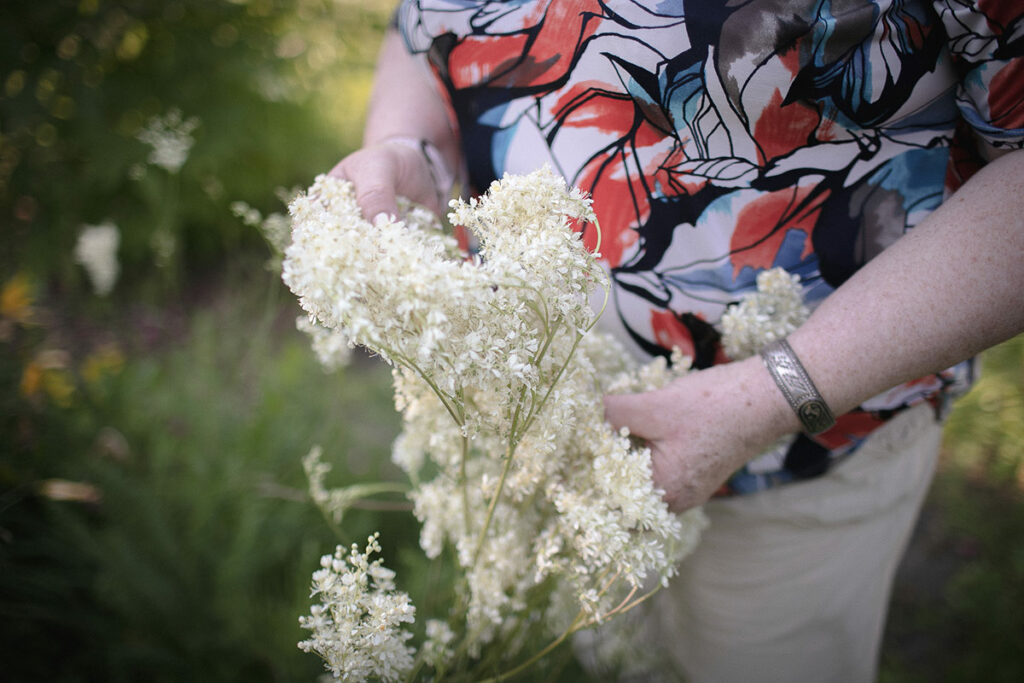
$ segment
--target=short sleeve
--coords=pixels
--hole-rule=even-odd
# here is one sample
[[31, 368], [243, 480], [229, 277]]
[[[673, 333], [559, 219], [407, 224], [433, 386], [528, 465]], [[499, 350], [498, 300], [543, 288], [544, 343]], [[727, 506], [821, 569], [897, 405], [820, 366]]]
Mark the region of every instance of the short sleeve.
[[950, 56], [960, 78], [956, 98], [963, 118], [980, 138], [997, 148], [1012, 149], [1024, 147], [1024, 3], [1019, 0], [941, 0], [934, 3], [948, 36]]

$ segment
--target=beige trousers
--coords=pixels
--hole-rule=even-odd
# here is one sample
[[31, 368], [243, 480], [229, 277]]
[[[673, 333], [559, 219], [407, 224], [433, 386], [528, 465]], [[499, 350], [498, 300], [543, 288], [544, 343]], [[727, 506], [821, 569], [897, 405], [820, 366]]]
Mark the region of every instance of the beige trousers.
[[769, 682], [868, 682], [876, 678], [880, 643], [892, 581], [933, 474], [941, 438], [941, 428], [929, 406], [919, 406], [900, 414], [873, 434], [852, 457], [821, 478], [747, 496], [711, 501], [705, 508], [711, 523], [696, 551], [683, 562], [680, 575], [656, 597], [646, 624], [655, 632], [661, 652], [692, 683]]

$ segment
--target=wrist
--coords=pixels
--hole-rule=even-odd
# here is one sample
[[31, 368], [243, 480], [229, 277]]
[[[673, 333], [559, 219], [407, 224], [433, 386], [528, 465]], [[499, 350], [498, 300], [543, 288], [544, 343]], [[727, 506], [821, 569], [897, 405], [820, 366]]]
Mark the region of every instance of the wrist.
[[439, 207], [445, 207], [452, 194], [456, 178], [455, 174], [437, 147], [430, 141], [425, 138], [418, 138], [410, 136], [394, 135], [376, 141], [372, 144], [379, 145], [396, 145], [417, 151], [425, 162], [438, 198]]
[[803, 432], [813, 435], [820, 434], [833, 426], [836, 421], [832, 411], [798, 357], [784, 337], [765, 347], [759, 354], [764, 365], [779, 391], [799, 421]]
[[753, 356], [733, 364], [741, 376], [743, 394], [747, 397], [746, 401], [749, 409], [749, 418], [753, 423], [763, 443], [772, 443], [786, 436], [801, 432], [802, 425], [797, 415], [792, 409], [767, 368], [759, 356]]

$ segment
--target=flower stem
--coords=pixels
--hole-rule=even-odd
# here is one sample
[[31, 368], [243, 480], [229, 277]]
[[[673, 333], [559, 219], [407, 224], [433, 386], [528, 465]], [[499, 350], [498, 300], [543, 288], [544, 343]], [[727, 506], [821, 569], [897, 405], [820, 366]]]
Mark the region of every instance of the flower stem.
[[563, 633], [541, 650], [536, 653], [527, 660], [509, 671], [504, 672], [493, 678], [484, 679], [479, 683], [495, 683], [505, 678], [510, 678], [524, 671], [541, 659], [550, 653], [563, 643], [567, 638], [580, 629], [583, 623], [584, 612], [581, 610], [567, 629]]
[[485, 519], [478, 536], [471, 567], [475, 567], [482, 551], [486, 535], [492, 522], [495, 509], [504, 488], [516, 448], [519, 442], [519, 437], [516, 433], [520, 414], [527, 389], [525, 386], [521, 392], [514, 412], [509, 434], [509, 439], [506, 451], [505, 460], [497, 489], [489, 503]]
[[468, 536], [470, 532], [471, 523], [470, 514], [470, 507], [468, 490], [467, 464], [469, 453], [469, 441], [467, 436], [462, 435], [462, 448], [460, 464], [460, 487], [462, 496], [464, 525], [464, 533]]

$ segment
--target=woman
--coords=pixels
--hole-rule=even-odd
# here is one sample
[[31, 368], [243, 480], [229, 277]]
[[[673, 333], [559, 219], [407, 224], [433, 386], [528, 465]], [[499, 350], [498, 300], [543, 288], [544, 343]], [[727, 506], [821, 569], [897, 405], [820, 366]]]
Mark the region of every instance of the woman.
[[[933, 471], [946, 403], [971, 383], [974, 355], [1024, 328], [1024, 2], [848, 0], [452, 2], [403, 2], [383, 46], [362, 149], [342, 160], [331, 173], [354, 181], [364, 213], [394, 212], [397, 193], [440, 211], [455, 175], [479, 189], [504, 172], [526, 173], [546, 162], [591, 195], [604, 233], [601, 258], [611, 272], [614, 306], [605, 323], [640, 359], [682, 348], [700, 368], [658, 392], [605, 398], [608, 421], [648, 440], [652, 447], [655, 481], [676, 510], [705, 504], [713, 525], [649, 620], [667, 654], [694, 680], [873, 680], [891, 580]], [[725, 306], [753, 288], [757, 272], [776, 265], [800, 275], [813, 316], [782, 345], [750, 359], [727, 362], [714, 326]]]

